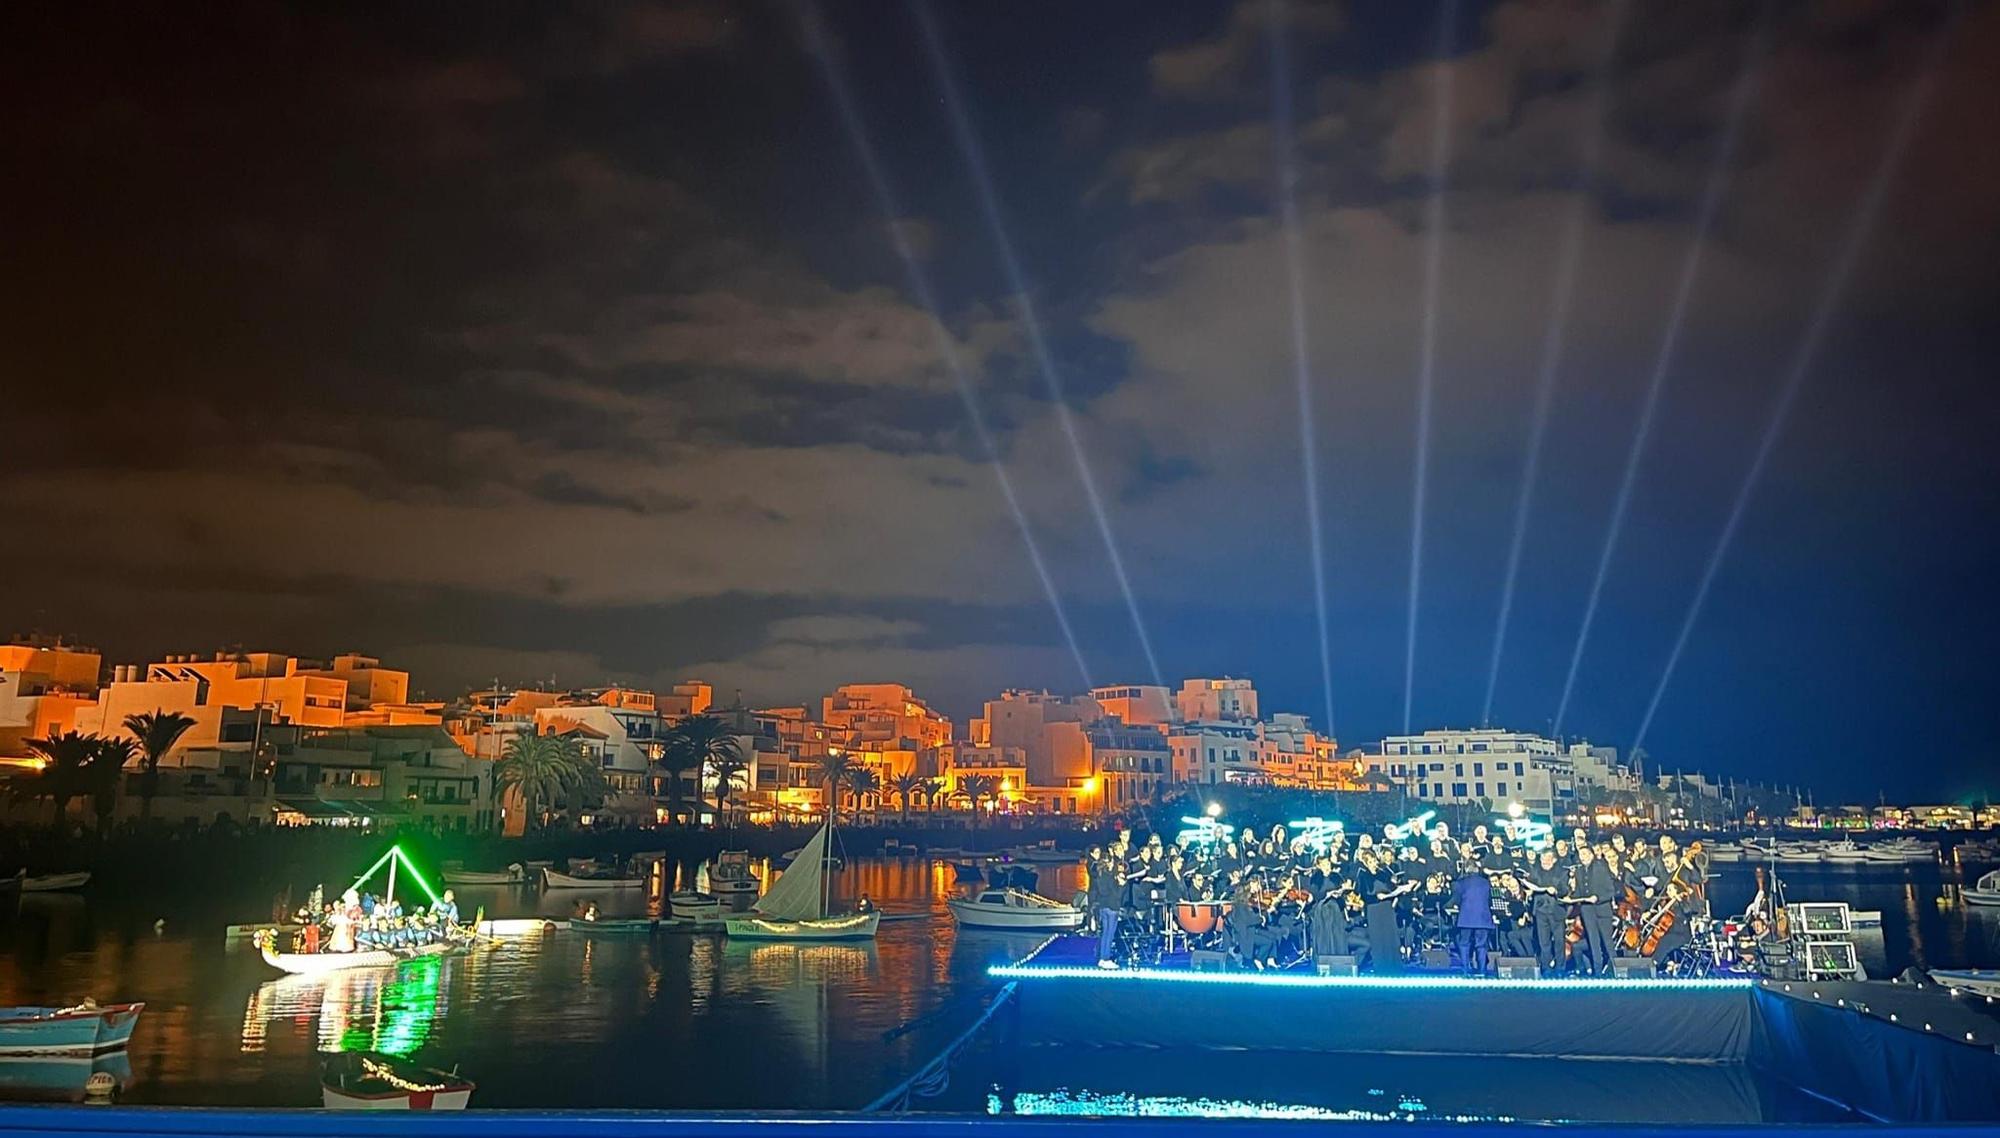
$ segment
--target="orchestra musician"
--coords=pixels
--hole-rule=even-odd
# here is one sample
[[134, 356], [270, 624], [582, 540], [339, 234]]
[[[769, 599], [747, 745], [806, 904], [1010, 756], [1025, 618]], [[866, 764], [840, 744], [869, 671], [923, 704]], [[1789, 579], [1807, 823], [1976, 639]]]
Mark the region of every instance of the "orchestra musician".
[[1365, 903], [1364, 915], [1370, 970], [1378, 975], [1400, 974], [1403, 970], [1401, 943], [1396, 921], [1396, 901], [1411, 889], [1410, 883], [1398, 883], [1392, 865], [1377, 855], [1372, 847], [1361, 853], [1360, 867], [1356, 872], [1356, 885]]
[[[1491, 882], [1475, 857], [1469, 856], [1460, 864], [1452, 895], [1457, 906], [1456, 937], [1461, 966], [1474, 975], [1483, 975], [1487, 972], [1489, 943], [1496, 926], [1493, 912]], [[1475, 845], [1469, 848], [1469, 853], [1483, 848]]]
[[1586, 843], [1577, 849], [1577, 866], [1572, 878], [1570, 894], [1563, 900], [1576, 906], [1584, 931], [1584, 950], [1590, 975], [1608, 975], [1611, 971], [1613, 902], [1622, 892], [1605, 860], [1598, 857], [1595, 850]]
[[1567, 923], [1564, 908], [1559, 899], [1568, 887], [1568, 868], [1561, 864], [1558, 850], [1549, 846], [1542, 850], [1524, 885], [1531, 897], [1530, 909], [1536, 958], [1544, 974], [1555, 975], [1564, 968], [1567, 954]]

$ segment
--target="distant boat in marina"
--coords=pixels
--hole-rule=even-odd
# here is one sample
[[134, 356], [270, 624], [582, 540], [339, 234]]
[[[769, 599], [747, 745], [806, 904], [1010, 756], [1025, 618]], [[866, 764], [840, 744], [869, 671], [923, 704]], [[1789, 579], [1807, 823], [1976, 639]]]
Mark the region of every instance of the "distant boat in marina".
[[1045, 842], [1034, 846], [1021, 847], [1008, 851], [1008, 855], [1014, 860], [1035, 864], [1066, 864], [1081, 861], [1081, 853], [1058, 849], [1052, 842]]
[[648, 881], [642, 877], [626, 877], [605, 873], [590, 873], [566, 874], [549, 867], [543, 870], [546, 889], [644, 889]]
[[1772, 857], [1779, 863], [1820, 863], [1823, 859], [1823, 854], [1816, 846], [1804, 844], [1778, 846]]
[[769, 887], [749, 914], [727, 918], [726, 933], [732, 939], [795, 941], [862, 940], [875, 938], [882, 914], [875, 911], [831, 914], [828, 893], [829, 840], [832, 830], [830, 819], [798, 853], [791, 866]]
[[726, 907], [741, 911], [747, 909], [761, 891], [762, 885], [752, 867], [748, 850], [725, 850], [718, 854], [708, 874], [709, 880], [707, 892], [711, 893]]
[[1845, 864], [1857, 864], [1866, 860], [1866, 850], [1849, 840], [1842, 840], [1825, 846], [1821, 851], [1824, 860], [1830, 863]]
[[350, 1052], [333, 1055], [325, 1061], [322, 1076], [322, 1101], [325, 1108], [339, 1110], [464, 1110], [477, 1086], [452, 1072], [419, 1066], [395, 1056], [372, 1052]]
[[88, 1057], [126, 1047], [145, 1005], [141, 1003], [98, 1005], [92, 1000], [82, 1004], [65, 1008], [28, 1006], [0, 1008], [0, 1056], [55, 1056]]
[[586, 935], [646, 935], [658, 930], [661, 921], [650, 918], [572, 918], [567, 926], [570, 931]]
[[525, 883], [526, 877], [525, 868], [516, 862], [501, 871], [475, 871], [460, 869], [447, 869], [442, 872], [443, 879], [447, 884], [457, 886], [501, 886]]
[[669, 895], [669, 912], [674, 919], [701, 922], [712, 922], [721, 920], [725, 914], [721, 900], [713, 894], [696, 891], [679, 891]]

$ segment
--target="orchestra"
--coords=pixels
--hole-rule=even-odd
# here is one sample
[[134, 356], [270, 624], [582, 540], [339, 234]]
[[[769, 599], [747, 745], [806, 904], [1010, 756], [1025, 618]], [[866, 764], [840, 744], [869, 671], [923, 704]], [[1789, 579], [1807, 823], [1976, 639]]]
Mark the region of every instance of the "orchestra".
[[1673, 838], [1593, 840], [1585, 831], [1529, 844], [1479, 826], [1460, 840], [1441, 822], [1422, 829], [1415, 819], [1407, 826], [1387, 825], [1381, 834], [1288, 836], [1285, 827], [1208, 835], [1191, 832], [1169, 845], [1156, 833], [1140, 843], [1127, 831], [1086, 855], [1088, 885], [1079, 902], [1090, 912], [1086, 931], [1097, 938], [1099, 967], [1115, 969], [1188, 949], [1220, 953], [1231, 966], [1253, 971], [1306, 968], [1343, 958], [1372, 975], [1394, 975], [1445, 955], [1454, 971], [1489, 975], [1495, 956], [1532, 959], [1542, 975], [1606, 976], [1619, 956], [1649, 958], [1662, 975], [1684, 974], [1694, 966], [1689, 951], [1695, 929], [1707, 921], [1706, 860], [1698, 841], [1683, 850]]

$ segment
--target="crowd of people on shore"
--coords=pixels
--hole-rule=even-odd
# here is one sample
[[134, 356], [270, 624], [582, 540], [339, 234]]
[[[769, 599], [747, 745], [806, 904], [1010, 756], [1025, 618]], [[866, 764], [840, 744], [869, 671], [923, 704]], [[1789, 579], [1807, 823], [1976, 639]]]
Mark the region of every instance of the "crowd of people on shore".
[[293, 914], [293, 922], [301, 926], [295, 943], [298, 953], [351, 953], [383, 950], [405, 952], [465, 937], [454, 892], [448, 888], [432, 905], [405, 908], [400, 901], [350, 889], [335, 901], [325, 901], [323, 887], [315, 887], [306, 903]]
[[1585, 830], [1521, 840], [1480, 826], [1458, 839], [1442, 824], [1385, 825], [1380, 835], [1317, 827], [1293, 836], [1282, 825], [1233, 833], [1197, 829], [1168, 844], [1157, 834], [1136, 843], [1129, 831], [1087, 853], [1087, 908], [1101, 968], [1118, 968], [1181, 943], [1223, 953], [1240, 967], [1263, 971], [1308, 965], [1332, 957], [1351, 957], [1366, 971], [1384, 975], [1443, 959], [1453, 970], [1485, 975], [1496, 955], [1533, 959], [1543, 975], [1607, 976], [1619, 956], [1645, 956], [1669, 974], [1686, 967], [1681, 955], [1693, 926], [1707, 918], [1707, 859], [1698, 841], [1683, 850], [1672, 837], [1593, 836]]

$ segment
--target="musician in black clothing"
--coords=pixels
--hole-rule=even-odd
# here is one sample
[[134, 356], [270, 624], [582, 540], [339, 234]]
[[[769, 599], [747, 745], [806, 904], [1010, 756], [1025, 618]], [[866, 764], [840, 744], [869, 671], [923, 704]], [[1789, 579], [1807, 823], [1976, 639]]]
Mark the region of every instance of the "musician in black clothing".
[[1569, 869], [1561, 864], [1554, 848], [1545, 848], [1527, 876], [1525, 884], [1532, 897], [1530, 908], [1536, 956], [1543, 971], [1551, 976], [1563, 969], [1567, 952], [1567, 916], [1559, 899], [1569, 888]]
[[1606, 864], [1589, 845], [1585, 845], [1577, 850], [1578, 864], [1568, 899], [1577, 904], [1584, 931], [1584, 947], [1591, 973], [1607, 976], [1611, 970], [1613, 901], [1622, 891]]
[[1365, 909], [1366, 931], [1370, 970], [1379, 975], [1400, 974], [1403, 970], [1400, 939], [1397, 927], [1396, 902], [1407, 890], [1397, 884], [1392, 869], [1370, 851], [1363, 854], [1356, 875], [1357, 888], [1367, 903]]

